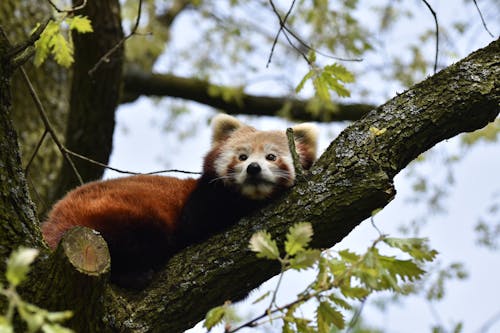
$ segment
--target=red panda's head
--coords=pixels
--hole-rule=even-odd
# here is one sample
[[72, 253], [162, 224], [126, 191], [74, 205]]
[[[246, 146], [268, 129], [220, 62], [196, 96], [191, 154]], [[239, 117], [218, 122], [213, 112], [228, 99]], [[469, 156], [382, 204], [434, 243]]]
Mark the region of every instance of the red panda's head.
[[[235, 118], [221, 113], [212, 120], [212, 149], [206, 156], [204, 166], [204, 173], [212, 176], [215, 181], [220, 180], [227, 186], [232, 187], [245, 197], [254, 200], [261, 200], [272, 196], [278, 189], [293, 186], [295, 179], [295, 171], [285, 131], [260, 131], [250, 126], [244, 124]], [[316, 158], [317, 142], [317, 130], [314, 125], [305, 123], [293, 127], [296, 147], [303, 169], [309, 169]]]

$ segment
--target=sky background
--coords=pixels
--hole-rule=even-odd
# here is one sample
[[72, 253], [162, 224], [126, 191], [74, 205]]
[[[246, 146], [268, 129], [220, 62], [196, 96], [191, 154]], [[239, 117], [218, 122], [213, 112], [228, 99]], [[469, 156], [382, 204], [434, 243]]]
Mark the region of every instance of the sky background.
[[[376, 226], [383, 232], [395, 237], [403, 236], [397, 228], [402, 224], [419, 219], [425, 212], [426, 206], [409, 202], [412, 192], [413, 179], [410, 174], [421, 174], [440, 185], [447, 176], [448, 167], [453, 171], [455, 183], [449, 192], [442, 197], [447, 212], [427, 214], [428, 220], [420, 232], [420, 237], [429, 237], [431, 246], [439, 251], [438, 261], [445, 266], [453, 262], [464, 262], [469, 278], [464, 281], [451, 281], [446, 284], [446, 298], [430, 306], [419, 297], [410, 297], [383, 313], [369, 303], [380, 295], [372, 296], [363, 312], [366, 321], [376, 327], [382, 327], [387, 332], [431, 332], [431, 325], [440, 322], [448, 328], [459, 321], [464, 321], [464, 332], [500, 332], [500, 319], [486, 331], [480, 329], [487, 320], [500, 313], [500, 253], [476, 246], [477, 236], [473, 228], [495, 200], [500, 201], [500, 151], [498, 145], [481, 142], [466, 152], [455, 137], [433, 148], [429, 158], [400, 173], [395, 180], [397, 192], [396, 198], [375, 217]], [[171, 119], [168, 113], [169, 103], [141, 98], [134, 103], [122, 105], [117, 112], [113, 152], [109, 164], [114, 167], [137, 172], [147, 172], [171, 168], [200, 172], [203, 156], [209, 149], [210, 132], [208, 121], [216, 113], [208, 108], [194, 104], [192, 112], [177, 117], [175, 131], [167, 132]], [[399, 24], [387, 41], [388, 47], [374, 52], [366, 61], [376, 63], [380, 61], [380, 55], [396, 52], [405, 45], [397, 46], [416, 36], [419, 30], [433, 27], [434, 23], [429, 12], [423, 9], [420, 1], [414, 1], [412, 5], [416, 14], [415, 21]], [[366, 220], [334, 248], [363, 251], [379, 234]], [[293, 297], [312, 280], [313, 272], [293, 273], [286, 276], [282, 289], [278, 295], [278, 304], [282, 304]], [[477, 13], [461, 11], [462, 1], [431, 1], [440, 20], [444, 21], [460, 15], [479, 21]], [[486, 32], [480, 29], [457, 43], [456, 56], [457, 60], [492, 41]], [[403, 89], [395, 83], [382, 84], [377, 77], [367, 77], [361, 84], [373, 88], [374, 94], [372, 103], [379, 104]], [[239, 117], [244, 121], [261, 129], [284, 129], [292, 123], [268, 117], [259, 118]], [[346, 124], [320, 124], [320, 153], [324, 150]], [[191, 22], [189, 17], [184, 17], [174, 27], [173, 36], [180, 34], [182, 38], [172, 40], [172, 47], [179, 47], [190, 40]], [[276, 279], [272, 279], [250, 295], [250, 302], [276, 285]], [[442, 165], [442, 158], [452, 153], [465, 156], [460, 162], [451, 166]], [[242, 316], [261, 313], [262, 308], [252, 309], [247, 302], [237, 308]], [[163, 57], [155, 67], [158, 72], [165, 72], [173, 67], [169, 59]], [[271, 83], [251, 88], [255, 91], [273, 91]], [[266, 59], [257, 59], [258, 64], [265, 74], [274, 70], [265, 68]], [[357, 14], [370, 20], [370, 12], [366, 10]], [[433, 54], [434, 48], [424, 45], [425, 52]], [[123, 176], [114, 172], [106, 172], [106, 177]], [[498, 35], [498, 24], [489, 27]], [[361, 100], [355, 93], [352, 99], [344, 102]], [[204, 332], [198, 326], [191, 332]]]

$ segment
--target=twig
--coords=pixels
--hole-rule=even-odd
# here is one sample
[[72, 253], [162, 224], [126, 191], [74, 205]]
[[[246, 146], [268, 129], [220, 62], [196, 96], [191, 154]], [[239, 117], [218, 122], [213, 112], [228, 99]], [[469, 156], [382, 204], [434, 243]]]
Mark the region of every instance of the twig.
[[340, 61], [353, 62], [360, 62], [364, 60], [361, 58], [347, 58], [339, 57], [328, 54], [325, 53], [313, 48], [303, 41], [304, 40], [300, 37], [288, 27], [285, 25], [283, 29], [292, 35], [301, 45], [309, 50], [313, 51], [318, 54], [324, 57], [329, 58]]
[[121, 39], [118, 43], [104, 54], [99, 60], [88, 72], [89, 76], [92, 76], [102, 63], [111, 61], [109, 60], [110, 56], [115, 52], [123, 45], [126, 40], [133, 36], [138, 28], [140, 21], [142, 6], [142, 0], [139, 0], [137, 17], [134, 26], [129, 34]]
[[486, 321], [477, 332], [480, 333], [487, 333], [491, 327], [492, 326], [498, 321], [500, 320], [500, 312], [498, 312], [495, 314]]
[[479, 14], [483, 25], [485, 29], [492, 38], [494, 38], [494, 36], [488, 28], [485, 21], [481, 11], [478, 5], [476, 0], [473, 0], [473, 2]]
[[42, 104], [27, 74], [22, 66], [20, 68], [24, 80], [27, 85], [34, 102], [46, 129], [49, 133], [54, 142], [63, 155], [64, 158], [70, 166], [81, 184], [84, 183], [82, 178], [72, 160], [68, 153], [65, 150], [65, 148], [59, 140], [54, 130], [53, 129]]
[[34, 150], [24, 170], [25, 175], [28, 175], [29, 169], [34, 159], [38, 153], [39, 149], [41, 146], [45, 138], [48, 133], [48, 131], [45, 127], [45, 129]]
[[312, 65], [308, 58], [306, 54], [296, 46], [293, 43], [289, 37], [286, 32], [287, 32], [300, 44], [308, 50], [313, 51], [318, 54], [325, 57], [340, 61], [352, 61], [359, 62], [363, 60], [362, 58], [354, 58], [352, 59], [339, 57], [327, 54], [316, 49], [307, 44], [304, 40], [300, 37], [285, 24], [293, 8], [295, 1], [293, 1], [288, 11], [282, 20], [281, 16], [272, 0], [269, 0], [274, 13], [275, 13], [279, 20], [280, 24], [280, 28], [275, 37], [273, 43], [268, 60], [266, 67], [268, 67], [271, 62], [275, 47], [277, 43], [280, 33], [283, 31], [286, 38], [290, 46], [296, 50], [306, 61], [310, 65]]
[[201, 172], [195, 172], [187, 171], [176, 169], [171, 169], [155, 171], [146, 173], [142, 173], [138, 172], [124, 170], [116, 168], [110, 166], [92, 159], [72, 151], [66, 148], [64, 148], [65, 152], [73, 156], [86, 161], [92, 164], [94, 164], [107, 169], [112, 170], [119, 173], [137, 175], [151, 175], [155, 174], [171, 172], [175, 172], [187, 174], [201, 174]]
[[52, 19], [53, 18], [48, 18], [41, 24], [35, 30], [31, 35], [30, 37], [21, 43], [18, 44], [13, 46], [8, 52], [7, 50], [6, 56], [7, 58], [11, 58], [17, 55], [25, 50], [29, 47], [33, 45], [38, 40], [48, 24]]
[[361, 304], [354, 314], [349, 324], [345, 333], [351, 333], [354, 328], [361, 314], [367, 299], [367, 297], [365, 297], [361, 302]]
[[273, 42], [266, 67], [267, 68], [271, 62], [275, 47], [277, 43], [279, 36], [283, 30], [287, 20], [294, 6], [295, 2], [295, 0], [293, 0], [288, 11], [287, 12], [284, 18], [285, 19], [282, 19], [274, 4], [272, 0], [269, 0], [270, 3], [273, 10], [278, 17], [280, 22], [280, 28], [276, 34], [276, 35]]
[[56, 11], [60, 13], [72, 13], [76, 11], [84, 8], [87, 4], [87, 0], [83, 0], [82, 4], [72, 7], [69, 9], [61, 9], [51, 0], [47, 0], [49, 3], [54, 9]]
[[379, 237], [383, 237], [384, 235], [376, 225], [374, 220], [374, 216], [372, 215], [370, 218], [371, 223], [373, 228], [378, 232], [379, 236]]
[[437, 71], [438, 58], [439, 50], [439, 26], [436, 14], [432, 7], [430, 5], [427, 0], [422, 0], [429, 10], [433, 16], [435, 24], [435, 29], [436, 41], [435, 52], [434, 71], [435, 74]]

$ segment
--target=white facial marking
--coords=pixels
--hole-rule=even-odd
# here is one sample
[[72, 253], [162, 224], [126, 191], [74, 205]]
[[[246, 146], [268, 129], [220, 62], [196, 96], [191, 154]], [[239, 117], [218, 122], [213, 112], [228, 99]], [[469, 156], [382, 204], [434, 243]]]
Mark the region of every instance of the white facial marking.
[[[226, 185], [235, 187], [243, 196], [255, 200], [260, 200], [270, 197], [279, 186], [289, 187], [293, 185], [295, 177], [292, 159], [287, 146], [266, 142], [261, 137], [259, 140], [251, 138], [244, 142], [237, 143], [233, 142], [228, 143], [214, 161], [214, 168], [218, 178], [222, 180]], [[248, 168], [252, 163], [257, 164], [260, 169], [254, 172], [248, 173]]]

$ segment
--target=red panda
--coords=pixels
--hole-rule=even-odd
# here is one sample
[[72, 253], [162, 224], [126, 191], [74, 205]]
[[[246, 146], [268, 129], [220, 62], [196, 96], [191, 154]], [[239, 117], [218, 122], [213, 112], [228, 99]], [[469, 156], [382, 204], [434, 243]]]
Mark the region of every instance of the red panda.
[[[99, 231], [108, 244], [111, 257], [111, 281], [126, 287], [142, 287], [141, 279], [158, 269], [176, 252], [232, 224], [257, 209], [284, 190], [294, 185], [295, 173], [285, 131], [259, 131], [228, 115], [220, 114], [212, 120], [212, 145], [204, 160], [202, 176], [198, 179], [181, 179], [163, 176], [141, 175], [88, 183], [73, 190], [56, 203], [41, 227], [44, 238], [50, 247], [54, 249], [65, 232], [75, 226], [85, 226]], [[316, 157], [317, 133], [313, 124], [300, 124], [293, 127], [297, 150], [303, 169], [309, 169]]]

